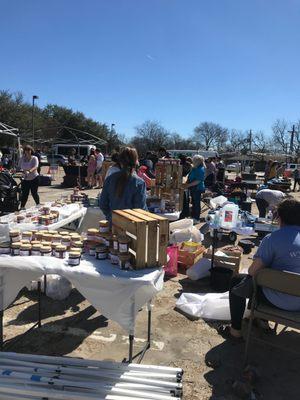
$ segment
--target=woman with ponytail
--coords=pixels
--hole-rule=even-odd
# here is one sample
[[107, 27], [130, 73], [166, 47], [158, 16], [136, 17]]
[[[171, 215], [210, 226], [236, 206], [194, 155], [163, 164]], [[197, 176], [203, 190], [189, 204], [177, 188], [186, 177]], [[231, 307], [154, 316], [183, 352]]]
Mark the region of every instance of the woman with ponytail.
[[142, 179], [138, 177], [135, 171], [136, 167], [138, 164], [138, 155], [135, 148], [125, 147], [119, 152], [119, 162], [121, 170], [107, 177], [104, 184], [100, 198], [100, 208], [108, 220], [111, 221], [112, 210], [132, 209], [135, 208], [147, 209], [146, 204], [146, 184]]

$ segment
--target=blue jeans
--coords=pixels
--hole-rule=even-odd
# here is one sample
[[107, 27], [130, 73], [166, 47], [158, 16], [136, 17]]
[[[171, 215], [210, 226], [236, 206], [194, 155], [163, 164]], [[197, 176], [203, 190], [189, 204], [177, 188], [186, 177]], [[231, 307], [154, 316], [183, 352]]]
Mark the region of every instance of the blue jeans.
[[192, 209], [192, 218], [199, 220], [200, 219], [201, 207], [201, 194], [202, 192], [197, 188], [192, 188], [191, 191]]

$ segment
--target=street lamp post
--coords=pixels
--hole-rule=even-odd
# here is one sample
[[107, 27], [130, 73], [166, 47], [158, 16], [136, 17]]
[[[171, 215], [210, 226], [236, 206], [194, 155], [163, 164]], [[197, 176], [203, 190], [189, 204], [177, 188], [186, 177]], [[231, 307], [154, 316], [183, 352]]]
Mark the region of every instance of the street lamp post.
[[35, 144], [35, 139], [34, 122], [34, 112], [35, 100], [39, 99], [40, 98], [36, 95], [33, 95], [32, 98], [32, 134], [33, 148]]

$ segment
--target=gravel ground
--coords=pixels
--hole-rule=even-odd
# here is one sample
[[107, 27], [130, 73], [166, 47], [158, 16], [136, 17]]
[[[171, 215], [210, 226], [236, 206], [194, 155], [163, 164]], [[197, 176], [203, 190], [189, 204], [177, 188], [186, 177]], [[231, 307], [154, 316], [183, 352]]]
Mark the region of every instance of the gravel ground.
[[[231, 389], [232, 381], [241, 377], [244, 344], [233, 344], [216, 333], [217, 324], [201, 320], [191, 320], [174, 309], [176, 301], [182, 292], [205, 292], [209, 290], [209, 282], [205, 280], [194, 282], [188, 280], [185, 274], [181, 273], [176, 278], [166, 281], [163, 291], [154, 299], [153, 322], [153, 345], [144, 358], [144, 363], [177, 366], [184, 369], [184, 399], [193, 400], [212, 400], [237, 399]], [[20, 352], [54, 355], [65, 355], [104, 360], [106, 359], [120, 361], [127, 356], [128, 346], [125, 332], [115, 323], [108, 320], [94, 309], [75, 289], [65, 301], [54, 301], [48, 298], [43, 298], [43, 325], [41, 329], [36, 329], [27, 335], [21, 335], [37, 318], [37, 306], [35, 294], [24, 289], [13, 304], [5, 311], [4, 322], [5, 339], [20, 338], [19, 342], [11, 344], [10, 350]], [[258, 398], [270, 400], [299, 400], [300, 392], [298, 380], [300, 367], [300, 339], [299, 332], [288, 329], [276, 336], [255, 330], [250, 351], [250, 363], [257, 368], [259, 378], [255, 386]], [[137, 321], [136, 335], [140, 340], [136, 342], [136, 350], [140, 349], [146, 334], [147, 313], [143, 310], [139, 314]], [[53, 186], [40, 188], [41, 201], [56, 199], [71, 190]], [[251, 256], [243, 256], [242, 265], [247, 267], [251, 261]], [[98, 190], [87, 191], [92, 196], [97, 195]]]

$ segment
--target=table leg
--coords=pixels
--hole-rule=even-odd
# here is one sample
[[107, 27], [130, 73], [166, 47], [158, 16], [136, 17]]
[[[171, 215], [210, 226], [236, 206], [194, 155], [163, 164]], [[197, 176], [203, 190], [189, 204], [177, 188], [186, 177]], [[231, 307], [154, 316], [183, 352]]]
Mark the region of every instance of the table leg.
[[133, 357], [133, 349], [134, 335], [129, 335], [129, 357], [128, 362], [131, 363], [132, 363]]
[[47, 275], [44, 275], [44, 295], [46, 295], [47, 283]]
[[4, 350], [3, 349], [3, 318], [4, 312], [2, 309], [0, 312], [0, 351]]
[[[38, 281], [38, 326], [40, 329], [41, 325], [41, 281]], [[43, 276], [46, 277], [46, 276], [47, 275]]]

